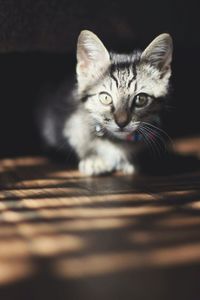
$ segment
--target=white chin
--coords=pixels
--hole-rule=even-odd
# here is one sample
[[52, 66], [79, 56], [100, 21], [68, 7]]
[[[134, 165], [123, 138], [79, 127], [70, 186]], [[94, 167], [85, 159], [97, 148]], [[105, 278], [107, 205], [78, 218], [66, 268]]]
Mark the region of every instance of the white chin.
[[124, 140], [126, 139], [129, 133], [127, 132], [114, 132], [113, 134], [116, 138]]

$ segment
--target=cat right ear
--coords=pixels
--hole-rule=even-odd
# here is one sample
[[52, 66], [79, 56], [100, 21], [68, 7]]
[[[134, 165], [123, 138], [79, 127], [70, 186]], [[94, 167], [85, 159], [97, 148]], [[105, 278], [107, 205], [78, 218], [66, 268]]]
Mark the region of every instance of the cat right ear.
[[98, 76], [102, 75], [106, 70], [108, 67], [110, 63], [110, 57], [108, 51], [100, 40], [95, 34], [90, 31], [86, 30], [80, 32], [80, 34], [78, 38], [77, 49], [77, 70], [76, 68], [78, 79], [84, 80], [92, 78], [94, 78], [98, 79]]
[[141, 60], [142, 59], [159, 69], [162, 73], [170, 72], [170, 65], [172, 60], [173, 44], [172, 39], [170, 35], [166, 33], [165, 33], [156, 37], [150, 44], [143, 52], [141, 56]]

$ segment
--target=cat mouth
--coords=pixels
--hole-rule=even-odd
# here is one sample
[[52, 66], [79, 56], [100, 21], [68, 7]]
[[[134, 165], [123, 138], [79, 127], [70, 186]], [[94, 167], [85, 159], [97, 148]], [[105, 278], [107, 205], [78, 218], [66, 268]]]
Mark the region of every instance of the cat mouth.
[[127, 139], [127, 136], [131, 134], [127, 132], [116, 132], [112, 134], [114, 135], [114, 136], [120, 139], [124, 139], [123, 140]]
[[116, 133], [130, 133], [134, 130], [126, 129], [118, 129], [113, 131]]
[[134, 135], [134, 134], [136, 131], [136, 129], [132, 130], [123, 129], [119, 129], [117, 130], [116, 130], [112, 132], [113, 136], [114, 136], [119, 139], [126, 140], [127, 140], [130, 135]]
[[120, 128], [113, 130], [109, 130], [109, 129], [104, 127], [104, 129], [101, 125], [97, 124], [95, 128], [96, 134], [96, 135], [100, 137], [104, 136], [108, 136], [108, 137], [120, 140], [129, 141], [133, 141], [134, 139], [134, 137], [137, 131], [137, 128], [124, 128], [120, 129]]

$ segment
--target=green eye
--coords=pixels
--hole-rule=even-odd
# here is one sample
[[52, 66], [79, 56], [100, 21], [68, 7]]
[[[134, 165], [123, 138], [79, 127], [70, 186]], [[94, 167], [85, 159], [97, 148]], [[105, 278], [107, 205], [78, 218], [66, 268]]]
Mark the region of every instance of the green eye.
[[112, 99], [111, 95], [110, 95], [107, 93], [103, 93], [105, 92], [99, 94], [99, 101], [104, 105], [110, 105], [112, 103]]
[[134, 104], [136, 108], [142, 108], [148, 105], [150, 100], [150, 96], [146, 95], [148, 94], [140, 93], [142, 94], [138, 94], [135, 98]]

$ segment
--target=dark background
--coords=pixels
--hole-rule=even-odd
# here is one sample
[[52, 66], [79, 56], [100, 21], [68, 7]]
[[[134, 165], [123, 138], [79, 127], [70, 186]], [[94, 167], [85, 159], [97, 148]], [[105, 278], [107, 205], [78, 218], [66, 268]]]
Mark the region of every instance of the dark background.
[[197, 1], [163, 1], [159, 0], [145, 1], [138, 0], [108, 1], [101, 0], [97, 1], [37, 0], [10, 0], [4, 1], [0, 0], [0, 116], [0, 135], [1, 139], [0, 156], [12, 156], [28, 154], [36, 154], [40, 152], [39, 141], [33, 118], [33, 113], [37, 104], [37, 95], [41, 87], [48, 81], [56, 81], [74, 71], [76, 42], [77, 36], [82, 29], [88, 29], [94, 31], [103, 41], [108, 49], [124, 52], [129, 52], [136, 47], [143, 48], [157, 35], [163, 32], [169, 32], [174, 40], [174, 52], [172, 84], [173, 88], [173, 97], [168, 117], [165, 124], [166, 129], [172, 137], [179, 136], [195, 135], [200, 133], [199, 118], [199, 89], [200, 57], [199, 10]]

